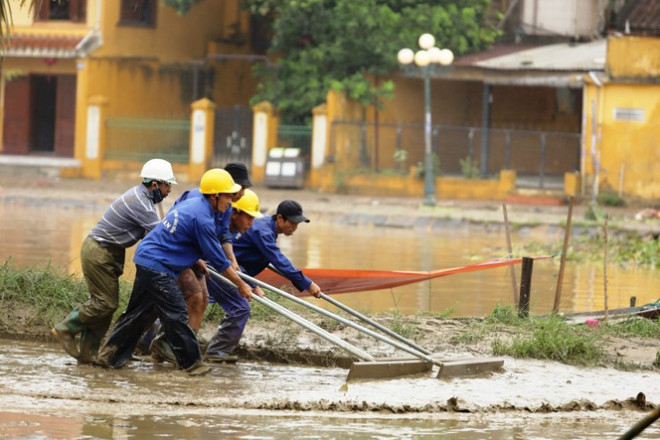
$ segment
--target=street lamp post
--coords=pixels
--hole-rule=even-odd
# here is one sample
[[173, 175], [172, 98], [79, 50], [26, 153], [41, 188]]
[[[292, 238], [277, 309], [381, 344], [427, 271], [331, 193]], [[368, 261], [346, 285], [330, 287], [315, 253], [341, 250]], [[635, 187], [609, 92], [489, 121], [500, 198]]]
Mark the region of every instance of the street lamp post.
[[399, 51], [397, 57], [400, 64], [407, 65], [415, 64], [421, 69], [424, 81], [424, 134], [425, 144], [424, 167], [424, 190], [425, 194], [424, 205], [434, 206], [436, 204], [435, 189], [435, 180], [433, 162], [432, 139], [431, 98], [430, 87], [430, 75], [434, 65], [438, 65], [448, 66], [453, 62], [454, 56], [450, 49], [440, 49], [435, 46], [435, 39], [431, 34], [425, 33], [419, 37], [418, 42], [421, 49], [415, 52], [408, 48], [404, 48]]

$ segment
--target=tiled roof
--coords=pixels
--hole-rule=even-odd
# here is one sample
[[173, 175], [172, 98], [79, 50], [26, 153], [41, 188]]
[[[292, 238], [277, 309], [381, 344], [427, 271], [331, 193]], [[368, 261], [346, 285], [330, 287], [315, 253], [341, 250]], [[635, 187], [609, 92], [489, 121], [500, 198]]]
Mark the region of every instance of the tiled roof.
[[615, 25], [617, 30], [624, 31], [628, 30], [632, 33], [640, 34], [651, 34], [660, 35], [660, 1], [656, 0], [636, 0], [632, 1], [628, 0], [617, 14]]
[[75, 58], [81, 55], [76, 50], [76, 46], [83, 40], [84, 36], [74, 35], [34, 34], [24, 34], [16, 33], [10, 35], [6, 43], [5, 48], [0, 48], [0, 53], [6, 57], [37, 57], [60, 58]]

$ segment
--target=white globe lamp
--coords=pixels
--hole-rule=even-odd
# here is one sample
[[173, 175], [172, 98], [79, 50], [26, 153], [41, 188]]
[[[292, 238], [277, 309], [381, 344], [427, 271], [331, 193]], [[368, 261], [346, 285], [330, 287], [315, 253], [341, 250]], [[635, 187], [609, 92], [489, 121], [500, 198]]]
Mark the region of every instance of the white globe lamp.
[[423, 49], [429, 49], [435, 45], [435, 39], [432, 34], [426, 33], [424, 34], [423, 34], [419, 37], [418, 42], [419, 46]]
[[398, 60], [400, 64], [408, 65], [412, 63], [413, 63], [415, 54], [414, 54], [413, 50], [412, 50], [408, 48], [403, 48], [398, 52], [397, 57]]
[[429, 65], [430, 61], [429, 53], [425, 50], [420, 50], [415, 53], [414, 58], [415, 64], [420, 67], [425, 67]]
[[447, 49], [441, 49], [439, 55], [439, 62], [440, 64], [445, 66], [449, 65], [453, 62], [454, 58], [453, 52], [451, 50]]

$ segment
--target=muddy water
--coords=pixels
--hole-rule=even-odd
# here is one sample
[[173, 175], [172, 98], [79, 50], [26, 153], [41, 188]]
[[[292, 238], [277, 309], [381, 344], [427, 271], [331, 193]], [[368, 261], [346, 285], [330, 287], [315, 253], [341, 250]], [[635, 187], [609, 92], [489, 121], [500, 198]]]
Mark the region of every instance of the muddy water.
[[[277, 240], [284, 251], [298, 267], [347, 268], [424, 271], [460, 266], [503, 256], [505, 239], [502, 227], [449, 221], [446, 225], [432, 229], [401, 229], [347, 225], [326, 218], [307, 224], [302, 224], [293, 237], [281, 237]], [[102, 214], [105, 206], [85, 204], [81, 202], [8, 200], [0, 204], [0, 238], [0, 262], [10, 257], [20, 266], [42, 266], [48, 262], [71, 273], [80, 273], [79, 249], [83, 239]], [[451, 310], [453, 316], [482, 316], [489, 313], [497, 303], [512, 303], [513, 291], [509, 267], [455, 275], [387, 290], [336, 296], [351, 307], [367, 311], [395, 310], [407, 314], [423, 311], [441, 312]], [[565, 269], [560, 309], [563, 313], [604, 309], [604, 271], [602, 265], [569, 262]], [[630, 296], [635, 296], [639, 305], [651, 302], [660, 297], [660, 271], [633, 269], [610, 265], [608, 269], [608, 308], [628, 307]], [[558, 258], [534, 262], [531, 297], [531, 312], [545, 313], [551, 310], [554, 302], [559, 264]], [[530, 240], [555, 245], [557, 253], [561, 250], [563, 231], [555, 227], [538, 226], [517, 230], [512, 237], [514, 245]], [[124, 277], [133, 280], [132, 248], [128, 254]], [[520, 266], [516, 266], [516, 280], [520, 278]]]
[[[393, 380], [344, 383], [347, 370], [245, 362], [232, 365], [215, 365], [209, 376], [190, 378], [166, 365], [132, 361], [122, 370], [105, 370], [97, 367], [78, 365], [54, 344], [0, 339], [0, 438], [63, 439], [212, 438], [259, 439], [323, 438], [336, 439], [390, 439], [445, 438], [470, 440], [485, 439], [591, 439], [616, 438], [647, 414], [627, 406], [626, 400], [640, 391], [657, 398], [659, 374], [614, 372], [604, 369], [582, 369], [558, 364], [508, 359], [506, 371], [486, 378], [463, 378], [440, 380], [428, 375]], [[660, 427], [650, 426], [641, 438], [660, 438]]]

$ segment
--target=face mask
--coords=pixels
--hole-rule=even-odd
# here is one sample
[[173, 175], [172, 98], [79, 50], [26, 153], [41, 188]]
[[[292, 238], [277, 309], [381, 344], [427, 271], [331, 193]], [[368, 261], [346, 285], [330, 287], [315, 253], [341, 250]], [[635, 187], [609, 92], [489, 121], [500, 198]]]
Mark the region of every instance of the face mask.
[[150, 192], [151, 197], [155, 205], [156, 204], [161, 203], [164, 198], [162, 193], [160, 189], [159, 188], [155, 188], [154, 190]]

